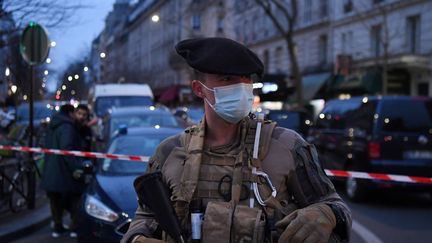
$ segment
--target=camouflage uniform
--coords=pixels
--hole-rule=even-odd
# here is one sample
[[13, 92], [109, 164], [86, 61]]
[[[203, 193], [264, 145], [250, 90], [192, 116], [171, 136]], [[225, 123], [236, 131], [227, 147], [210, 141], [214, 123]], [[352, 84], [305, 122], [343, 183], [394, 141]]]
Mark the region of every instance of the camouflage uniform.
[[[161, 170], [165, 182], [168, 186], [172, 194], [171, 199], [187, 236], [190, 237], [190, 220], [188, 206], [189, 199], [202, 199], [205, 207], [209, 202], [230, 200], [221, 196], [220, 191], [229, 191], [229, 183], [221, 183], [221, 179], [226, 175], [233, 175], [237, 156], [245, 150], [245, 142], [248, 138], [247, 134], [251, 132], [251, 119], [247, 116], [241, 123], [236, 140], [228, 145], [216, 147], [207, 147], [204, 143], [204, 132], [205, 120], [197, 126], [186, 129], [184, 133], [169, 138], [161, 143], [150, 161], [149, 172]], [[321, 202], [339, 210], [338, 225], [333, 232], [331, 240], [335, 242], [349, 241], [349, 233], [351, 226], [351, 217], [349, 209], [336, 192], [333, 185], [320, 167], [315, 148], [294, 131], [276, 126], [270, 134], [268, 141], [264, 143], [267, 148], [257, 169], [267, 173], [277, 190], [276, 203], [282, 207], [276, 208], [269, 205], [262, 208], [265, 213], [267, 222], [266, 233], [266, 241], [270, 242], [275, 234], [274, 223], [298, 208], [302, 208], [314, 203]], [[135, 235], [140, 234], [150, 237], [161, 238], [161, 233], [157, 223], [148, 209], [139, 207], [127, 233], [123, 238], [122, 242], [129, 242]], [[241, 164], [242, 176], [242, 194], [243, 199], [254, 196], [247, 191], [251, 182], [258, 182], [260, 192], [264, 198], [270, 197], [271, 192], [267, 185], [252, 175], [246, 162]], [[248, 205], [248, 200], [241, 200], [239, 205]], [[254, 207], [261, 208], [256, 202]], [[219, 238], [214, 242], [222, 242]]]

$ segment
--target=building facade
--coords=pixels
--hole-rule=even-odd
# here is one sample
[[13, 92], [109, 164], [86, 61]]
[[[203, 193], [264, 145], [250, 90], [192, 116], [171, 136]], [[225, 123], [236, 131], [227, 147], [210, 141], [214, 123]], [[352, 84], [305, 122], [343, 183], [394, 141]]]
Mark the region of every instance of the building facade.
[[[421, 95], [432, 96], [432, 31], [432, 2], [425, 0], [373, 0], [363, 1], [341, 0], [305, 0], [298, 2], [297, 16], [294, 34], [295, 48], [299, 65], [303, 76], [303, 96], [307, 100], [319, 97], [319, 91], [333, 95], [345, 93], [355, 95], [381, 93], [382, 76], [383, 70], [387, 70], [387, 93], [392, 94]], [[238, 40], [243, 42], [255, 50], [265, 63], [267, 74], [276, 75], [291, 75], [287, 44], [263, 10], [253, 1], [240, 1], [236, 1], [236, 19]], [[276, 19], [283, 20], [284, 16], [282, 11], [277, 11], [273, 8]], [[285, 0], [285, 8], [290, 9], [290, 0]], [[292, 81], [286, 79], [287, 86], [292, 85]], [[282, 25], [286, 30], [286, 22], [281, 21]]]
[[[298, 0], [297, 16], [294, 31], [295, 52], [302, 75], [303, 97], [306, 100], [337, 97], [341, 94], [358, 95], [382, 94], [383, 80], [387, 80], [387, 94], [399, 94], [432, 96], [432, 1], [424, 0], [367, 0], [363, 1], [343, 0]], [[94, 53], [105, 52], [106, 58], [94, 60], [101, 62], [97, 82], [125, 82], [148, 83], [159, 97], [169, 89], [174, 90], [169, 92], [186, 96], [191, 93], [187, 88], [192, 72], [174, 50], [175, 44], [180, 40], [192, 37], [217, 36], [232, 38], [247, 45], [257, 53], [265, 64], [266, 74], [263, 81], [276, 82], [282, 92], [280, 99], [284, 100], [288, 94], [293, 94], [294, 85], [287, 42], [261, 7], [254, 0], [211, 0], [207, 1], [193, 0], [140, 0], [133, 4], [126, 0], [117, 0], [113, 10], [107, 18], [105, 29], [98, 38], [97, 46]], [[284, 13], [273, 6], [274, 16], [280, 21], [282, 28], [287, 29]], [[290, 12], [291, 0], [284, 0], [285, 6]], [[170, 93], [169, 98], [177, 95]], [[156, 14], [160, 19], [153, 19]]]
[[[93, 49], [105, 54], [105, 58], [93, 60], [93, 65], [98, 65], [97, 61], [101, 61], [100, 76], [97, 82], [101, 83], [122, 82], [148, 83], [158, 97], [163, 96], [166, 101], [176, 98], [181, 100], [191, 96], [191, 92], [188, 87], [191, 76], [191, 71], [184, 62], [175, 52], [174, 45], [181, 40], [193, 37], [216, 36], [223, 36], [236, 39], [233, 22], [231, 15], [233, 1], [214, 0], [210, 1], [184, 0], [141, 0], [132, 5], [126, 0], [117, 0], [112, 11], [107, 17], [105, 27]], [[95, 66], [94, 71], [99, 69]], [[158, 19], [152, 17], [157, 15]]]

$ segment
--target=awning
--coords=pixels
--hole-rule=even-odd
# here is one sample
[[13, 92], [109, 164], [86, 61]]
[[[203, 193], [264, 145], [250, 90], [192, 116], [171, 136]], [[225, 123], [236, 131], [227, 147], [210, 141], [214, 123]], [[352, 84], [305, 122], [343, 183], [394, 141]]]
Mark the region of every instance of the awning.
[[330, 77], [331, 73], [327, 72], [323, 73], [322, 73], [307, 75], [302, 78], [303, 99], [305, 100], [309, 100], [313, 99], [318, 92]]
[[339, 83], [335, 86], [335, 90], [339, 92], [345, 92], [355, 94], [365, 94], [363, 93], [372, 94], [378, 93], [381, 91], [382, 83], [381, 76], [380, 72], [374, 71], [368, 71], [363, 76], [359, 77], [356, 76], [352, 77], [345, 77], [343, 81]]

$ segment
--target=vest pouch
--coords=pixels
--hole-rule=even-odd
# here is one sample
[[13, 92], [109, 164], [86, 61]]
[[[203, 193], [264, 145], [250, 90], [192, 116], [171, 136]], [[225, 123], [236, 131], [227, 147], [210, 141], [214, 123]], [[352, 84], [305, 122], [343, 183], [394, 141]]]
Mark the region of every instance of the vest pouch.
[[202, 227], [202, 243], [213, 243], [230, 242], [230, 232], [232, 224], [232, 218], [233, 208], [231, 203], [227, 202], [209, 202], [207, 205], [204, 216]]
[[244, 205], [238, 205], [235, 209], [234, 215], [233, 226], [233, 242], [252, 243], [260, 243], [264, 242], [265, 236], [265, 227], [266, 223], [265, 218], [261, 209], [257, 208], [250, 208]]
[[254, 243], [259, 243], [264, 242], [265, 232], [265, 218], [261, 209], [255, 208], [250, 208], [243, 205], [239, 205], [234, 208], [230, 202], [209, 202], [206, 209], [203, 222], [202, 235], [202, 242], [205, 243], [235, 242]]

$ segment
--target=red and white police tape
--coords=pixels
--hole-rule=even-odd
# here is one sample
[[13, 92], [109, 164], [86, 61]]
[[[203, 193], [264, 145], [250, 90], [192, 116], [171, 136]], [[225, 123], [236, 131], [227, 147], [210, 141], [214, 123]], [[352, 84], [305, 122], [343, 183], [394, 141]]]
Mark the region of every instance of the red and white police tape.
[[[54, 154], [68, 156], [74, 156], [90, 158], [103, 158], [121, 160], [125, 160], [141, 162], [148, 162], [150, 157], [146, 156], [125, 155], [117, 154], [112, 154], [92, 152], [77, 151], [61, 150], [40, 148], [36, 148], [15, 146], [8, 146], [0, 145], [0, 150], [10, 150], [22, 152], [28, 152], [48, 154]], [[351, 177], [361, 179], [377, 180], [412, 183], [432, 184], [432, 178], [424, 177], [411, 176], [401, 175], [387, 174], [373, 173], [352, 171], [332, 170], [327, 170], [326, 168], [325, 172], [328, 176], [333, 177]]]
[[125, 155], [117, 154], [112, 154], [92, 152], [79, 151], [63, 150], [52, 149], [40, 148], [29, 147], [13, 146], [8, 146], [0, 145], [0, 149], [6, 150], [10, 150], [22, 152], [28, 152], [48, 154], [52, 154], [69, 156], [73, 156], [91, 158], [101, 158], [121, 160], [126, 160], [143, 162], [147, 162], [150, 157], [146, 156]]

